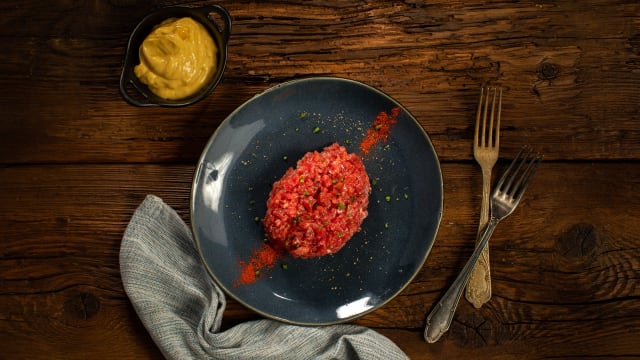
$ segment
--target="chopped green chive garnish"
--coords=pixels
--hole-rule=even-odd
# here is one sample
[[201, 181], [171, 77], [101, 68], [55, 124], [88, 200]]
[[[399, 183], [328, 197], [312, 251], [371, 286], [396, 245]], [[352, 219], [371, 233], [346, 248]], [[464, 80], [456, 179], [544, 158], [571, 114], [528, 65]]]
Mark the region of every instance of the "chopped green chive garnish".
[[281, 268], [284, 270], [287, 270], [288, 268], [288, 264], [281, 264]]
[[288, 159], [288, 156], [285, 155], [281, 158], [285, 161], [289, 160]]
[[320, 132], [320, 128], [319, 127], [315, 127], [313, 130], [313, 132], [314, 134]]
[[302, 112], [299, 114], [299, 118], [302, 119], [306, 118], [308, 114], [306, 113], [308, 112]]
[[404, 196], [405, 199], [408, 199], [409, 197], [409, 195], [405, 193]]
[[385, 195], [385, 201], [390, 202], [391, 200], [391, 196], [387, 195], [386, 197]]

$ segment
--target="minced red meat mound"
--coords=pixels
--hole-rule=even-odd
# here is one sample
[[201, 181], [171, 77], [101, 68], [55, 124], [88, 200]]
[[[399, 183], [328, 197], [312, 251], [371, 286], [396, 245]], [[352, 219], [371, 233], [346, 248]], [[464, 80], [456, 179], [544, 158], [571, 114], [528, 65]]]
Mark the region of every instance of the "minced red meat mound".
[[307, 153], [298, 161], [295, 169], [289, 168], [283, 177], [274, 184], [267, 202], [267, 210], [263, 223], [268, 239], [274, 248], [288, 251], [293, 257], [310, 258], [335, 253], [340, 250], [351, 237], [357, 232], [367, 215], [368, 198], [371, 191], [369, 179], [362, 161], [357, 155], [348, 153], [344, 147], [334, 143], [319, 152], [315, 151]]

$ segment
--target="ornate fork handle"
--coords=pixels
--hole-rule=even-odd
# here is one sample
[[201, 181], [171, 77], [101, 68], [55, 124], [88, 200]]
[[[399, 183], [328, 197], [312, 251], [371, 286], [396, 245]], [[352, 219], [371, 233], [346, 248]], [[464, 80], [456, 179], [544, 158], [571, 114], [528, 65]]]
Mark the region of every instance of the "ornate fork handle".
[[424, 337], [427, 342], [432, 343], [436, 342], [449, 328], [455, 313], [458, 304], [465, 287], [478, 260], [493, 233], [496, 226], [501, 220], [492, 216], [480, 235], [479, 241], [473, 253], [456, 279], [428, 316], [426, 320], [426, 327], [424, 333]]

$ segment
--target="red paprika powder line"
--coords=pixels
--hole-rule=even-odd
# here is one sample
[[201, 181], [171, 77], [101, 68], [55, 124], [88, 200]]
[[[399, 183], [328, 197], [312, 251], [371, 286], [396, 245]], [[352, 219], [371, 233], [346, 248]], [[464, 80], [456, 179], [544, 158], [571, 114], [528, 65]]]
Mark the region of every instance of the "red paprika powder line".
[[239, 277], [234, 284], [234, 286], [245, 285], [255, 282], [259, 277], [262, 270], [271, 268], [279, 258], [281, 254], [278, 252], [267, 243], [263, 243], [259, 249], [255, 250], [251, 257], [248, 261], [240, 261], [239, 263], [241, 270], [240, 276]]
[[365, 137], [361, 143], [360, 148], [363, 154], [367, 155], [375, 144], [382, 142], [386, 142], [391, 133], [391, 129], [396, 123], [401, 110], [400, 107], [393, 107], [389, 115], [385, 112], [380, 112], [373, 122], [372, 127], [368, 129]]

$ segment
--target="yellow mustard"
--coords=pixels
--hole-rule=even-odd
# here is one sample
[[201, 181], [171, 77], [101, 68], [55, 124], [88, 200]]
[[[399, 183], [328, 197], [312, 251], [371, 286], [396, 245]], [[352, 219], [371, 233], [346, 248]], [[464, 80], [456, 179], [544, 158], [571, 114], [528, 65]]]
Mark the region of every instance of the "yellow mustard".
[[145, 39], [139, 49], [140, 64], [134, 68], [135, 75], [154, 93], [163, 98], [172, 100], [185, 98], [199, 91], [212, 77], [217, 66], [216, 61], [217, 48], [212, 38], [204, 26], [191, 18], [186, 17], [178, 19], [174, 18], [168, 19], [157, 25]]

